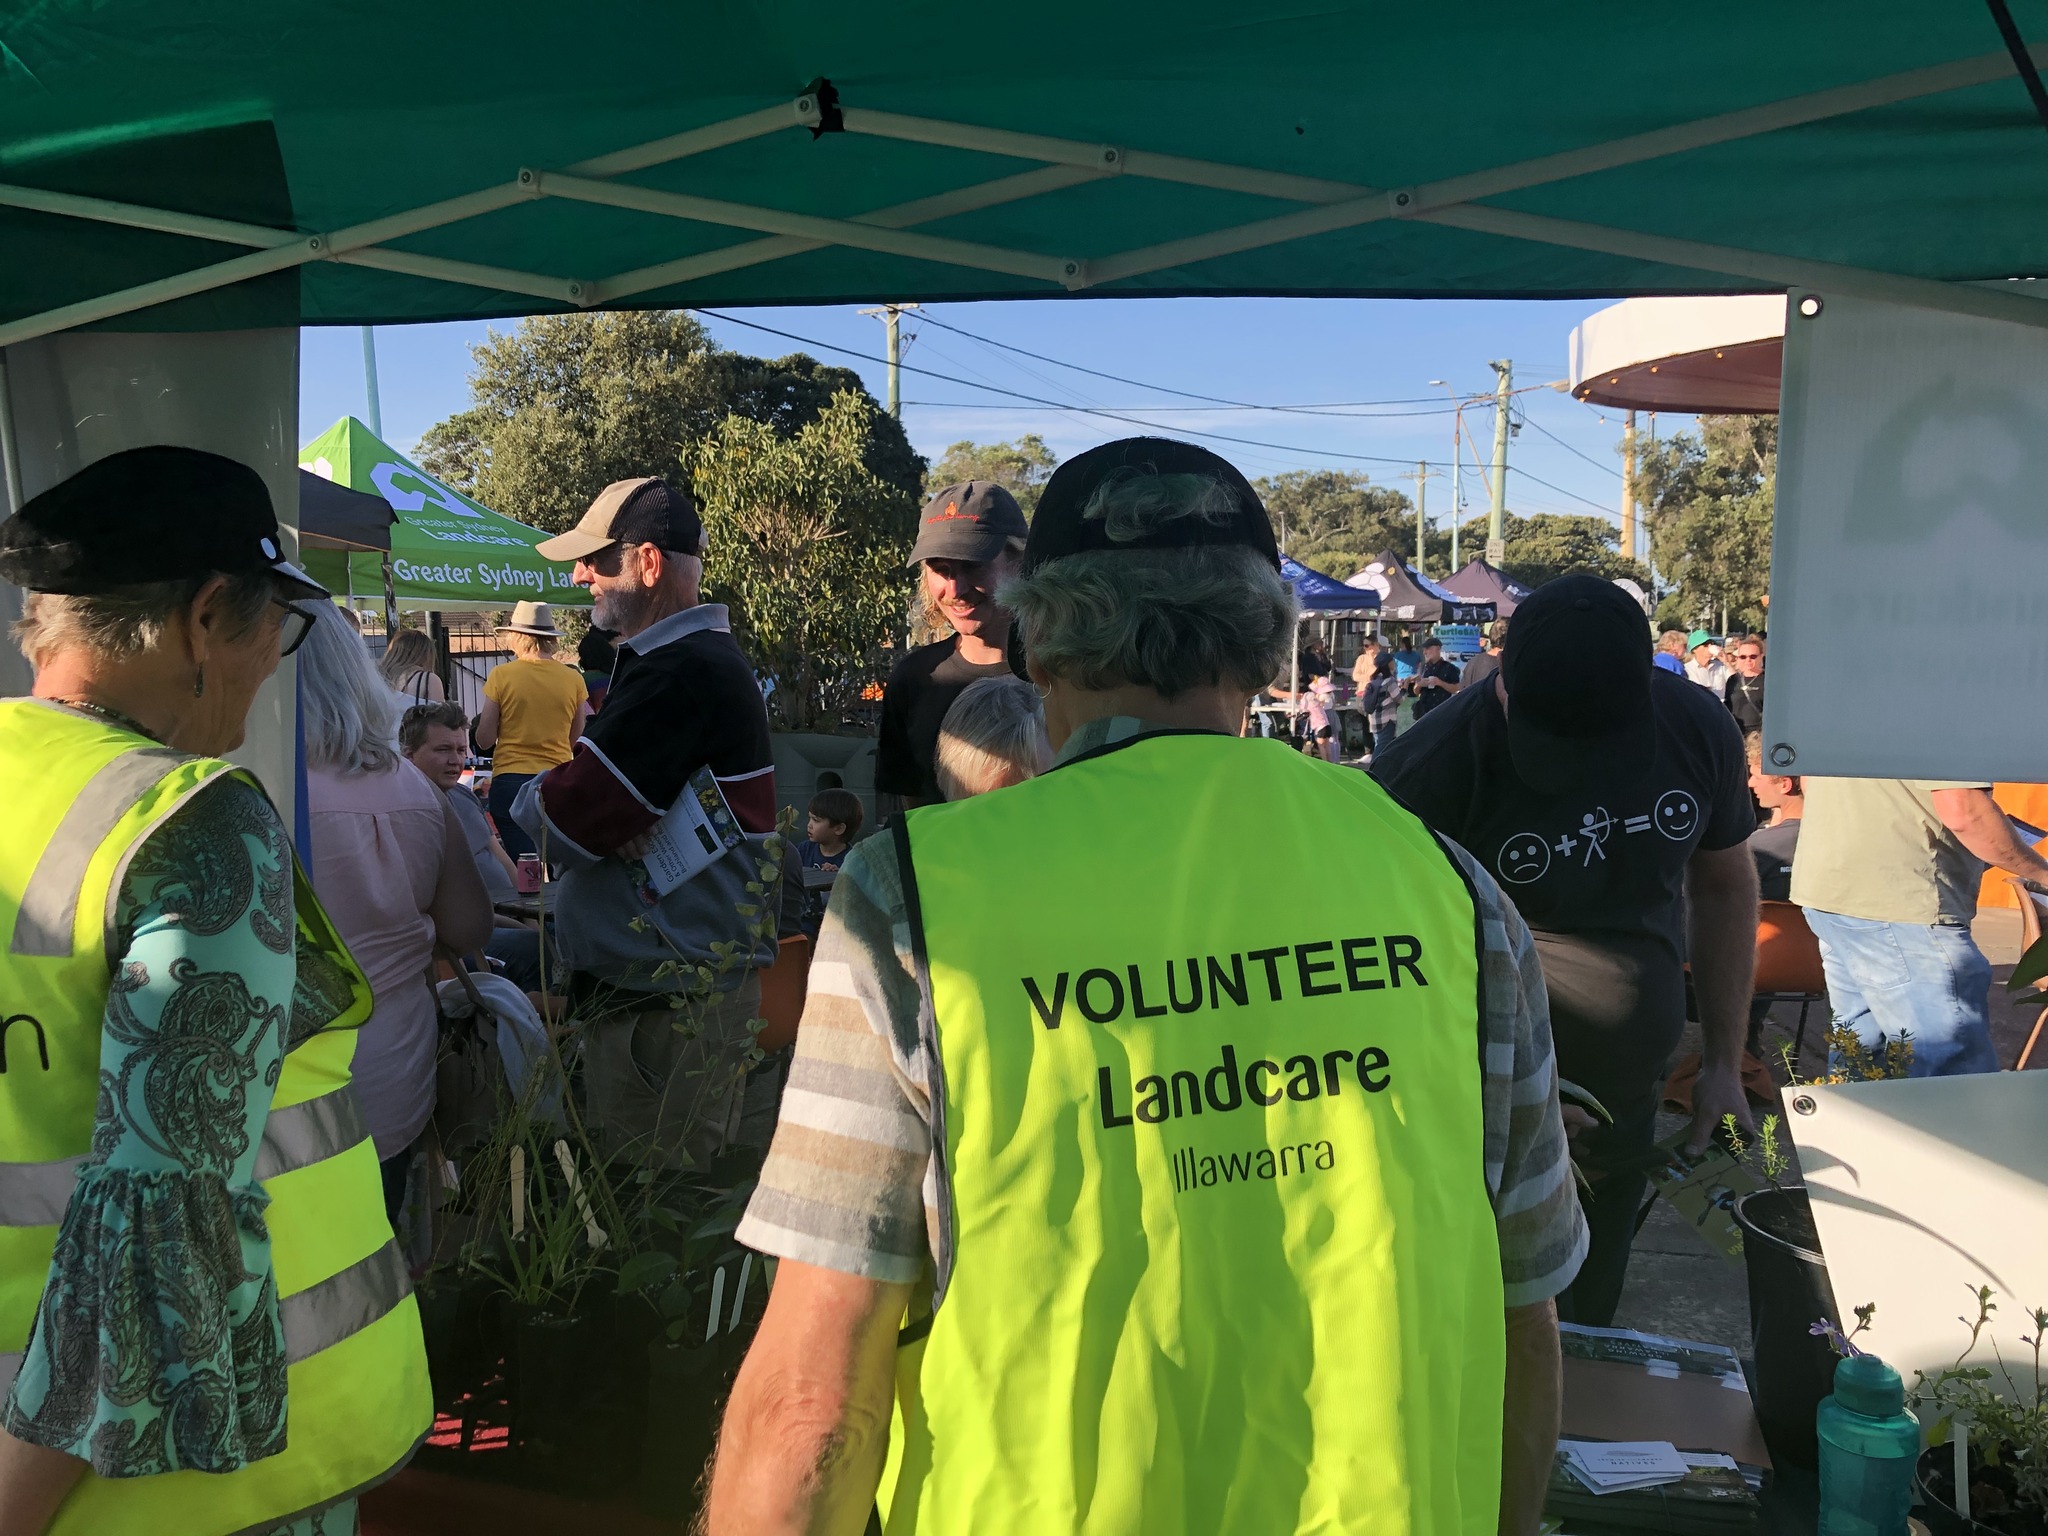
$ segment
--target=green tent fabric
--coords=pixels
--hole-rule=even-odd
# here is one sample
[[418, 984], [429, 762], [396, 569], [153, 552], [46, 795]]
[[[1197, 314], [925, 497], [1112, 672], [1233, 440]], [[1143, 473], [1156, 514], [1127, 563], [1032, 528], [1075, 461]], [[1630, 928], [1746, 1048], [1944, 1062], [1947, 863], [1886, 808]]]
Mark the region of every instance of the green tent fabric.
[[[587, 606], [589, 593], [570, 584], [571, 565], [544, 560], [533, 549], [547, 534], [498, 514], [426, 473], [351, 416], [341, 419], [301, 451], [300, 466], [338, 484], [382, 497], [395, 510], [390, 556], [397, 600], [401, 608], [508, 607], [523, 599], [546, 601], [559, 606]], [[337, 594], [381, 598], [384, 590], [380, 554], [306, 550], [307, 570]]]
[[[469, 318], [577, 308], [1117, 294], [1569, 296], [1783, 289], [1793, 260], [1952, 281], [2048, 273], [2048, 140], [1985, 6], [1946, 0], [1734, 0], [1694, 7], [1337, 4], [1262, 8], [1231, 0], [1050, 0], [1028, 7], [942, 3], [653, 6], [597, 0], [573, 9], [509, 0], [488, 15], [414, 5], [103, 0], [15, 9], [0, 49], [0, 341], [24, 337], [7, 323], [234, 258], [240, 280], [120, 312], [122, 328], [265, 324], [279, 302], [306, 324]], [[82, 212], [68, 194], [182, 217]], [[109, 319], [103, 305], [58, 316], [64, 326]], [[1231, 237], [1221, 232], [1283, 215], [1295, 222]], [[697, 129], [698, 139], [622, 154]], [[791, 213], [848, 223], [793, 226]]]

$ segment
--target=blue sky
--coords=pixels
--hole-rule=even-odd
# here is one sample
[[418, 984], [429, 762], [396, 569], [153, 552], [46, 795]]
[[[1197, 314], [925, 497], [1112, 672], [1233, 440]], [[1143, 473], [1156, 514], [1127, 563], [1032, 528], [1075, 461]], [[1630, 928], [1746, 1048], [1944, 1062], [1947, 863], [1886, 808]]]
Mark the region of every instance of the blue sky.
[[[1260, 445], [1203, 439], [1253, 477], [1292, 469], [1351, 468], [1412, 492], [1415, 460], [1429, 461], [1428, 505], [1433, 524], [1445, 515], [1454, 416], [1442, 379], [1464, 397], [1492, 391], [1491, 358], [1511, 358], [1525, 425], [1509, 446], [1508, 506], [1514, 511], [1601, 513], [1618, 520], [1620, 419], [1541, 386], [1566, 378], [1570, 329], [1604, 302], [1204, 299], [944, 304], [905, 318], [904, 423], [913, 445], [932, 458], [959, 439], [993, 441], [1037, 431], [1063, 459], [1102, 440], [1148, 431], [1250, 438]], [[407, 450], [429, 426], [466, 405], [469, 347], [488, 333], [484, 323], [380, 327], [376, 333], [385, 437]], [[884, 394], [883, 323], [848, 307], [751, 309], [704, 317], [721, 345], [770, 357], [801, 350], [859, 371], [878, 399]], [[344, 414], [366, 414], [360, 332], [322, 327], [302, 333], [301, 439], [308, 440]], [[1491, 404], [1467, 408], [1462, 493], [1467, 516], [1485, 510], [1487, 489], [1473, 462], [1491, 457]], [[1003, 350], [991, 341], [1134, 381], [1122, 384]], [[1035, 404], [1016, 395], [1143, 418], [1144, 426]], [[1247, 405], [1308, 405], [1318, 412], [1233, 409], [1169, 391]], [[1690, 419], [1665, 417], [1657, 422], [1660, 436], [1690, 426]], [[805, 343], [747, 328], [740, 320], [786, 332]]]

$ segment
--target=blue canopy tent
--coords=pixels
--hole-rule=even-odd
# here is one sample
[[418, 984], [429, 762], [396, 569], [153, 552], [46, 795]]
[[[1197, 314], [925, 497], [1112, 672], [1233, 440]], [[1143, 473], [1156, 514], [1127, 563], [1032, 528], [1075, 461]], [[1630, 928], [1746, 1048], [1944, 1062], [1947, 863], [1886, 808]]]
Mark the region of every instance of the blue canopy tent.
[[1294, 589], [1304, 615], [1333, 618], [1368, 618], [1377, 616], [1381, 605], [1378, 592], [1350, 586], [1283, 555], [1281, 565], [1282, 575]]

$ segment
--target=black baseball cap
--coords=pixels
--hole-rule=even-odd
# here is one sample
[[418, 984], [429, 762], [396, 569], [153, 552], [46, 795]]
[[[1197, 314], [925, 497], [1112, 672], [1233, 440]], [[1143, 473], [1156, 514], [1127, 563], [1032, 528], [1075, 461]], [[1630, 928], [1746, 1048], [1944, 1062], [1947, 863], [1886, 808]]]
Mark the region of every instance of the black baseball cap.
[[126, 450], [99, 460], [28, 501], [0, 527], [0, 576], [34, 592], [88, 596], [130, 586], [227, 574], [270, 573], [293, 597], [327, 597], [328, 591], [283, 557], [281, 534], [267, 486], [255, 468], [224, 456], [184, 446], [158, 445]]
[[1009, 491], [997, 483], [977, 480], [946, 486], [932, 496], [920, 514], [919, 534], [905, 564], [911, 568], [930, 558], [982, 563], [998, 558], [1011, 539], [1025, 539], [1029, 529], [1020, 505]]
[[543, 559], [559, 562], [581, 561], [615, 544], [651, 544], [662, 550], [699, 557], [704, 551], [704, 530], [692, 495], [659, 477], [639, 477], [612, 483], [602, 491], [573, 529], [537, 544], [536, 551]]
[[[1061, 465], [1045, 486], [1032, 521], [1024, 563], [1026, 571], [1067, 555], [1088, 551], [1233, 546], [1253, 549], [1279, 570], [1280, 558], [1270, 519], [1260, 499], [1244, 476], [1221, 456], [1191, 443], [1140, 436], [1095, 447]], [[1209, 476], [1224, 486], [1233, 502], [1230, 516], [1217, 522], [1198, 517], [1175, 518], [1136, 540], [1113, 540], [1103, 520], [1084, 516], [1084, 509], [1100, 485], [1123, 475], [1171, 475]]]
[[1500, 676], [1508, 698], [1507, 717], [1510, 754], [1518, 776], [1539, 793], [1559, 793], [1587, 775], [1647, 771], [1655, 757], [1656, 739], [1651, 694], [1651, 644], [1642, 610], [1627, 593], [1609, 582], [1590, 575], [1567, 575], [1541, 585], [1511, 615]]

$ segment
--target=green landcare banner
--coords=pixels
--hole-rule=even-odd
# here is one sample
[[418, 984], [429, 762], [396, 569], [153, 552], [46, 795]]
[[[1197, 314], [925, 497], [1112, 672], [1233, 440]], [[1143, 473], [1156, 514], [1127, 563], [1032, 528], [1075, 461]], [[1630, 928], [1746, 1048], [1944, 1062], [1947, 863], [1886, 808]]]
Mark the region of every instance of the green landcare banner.
[[[353, 418], [346, 416], [301, 451], [300, 466], [337, 483], [384, 498], [395, 510], [391, 555], [393, 583], [400, 608], [507, 607], [520, 600], [539, 600], [565, 606], [589, 605], [589, 593], [571, 584], [571, 564], [544, 560], [534, 547], [549, 535], [495, 512], [432, 477]], [[331, 585], [337, 596], [382, 597], [384, 587], [379, 554], [308, 551], [309, 573]]]

